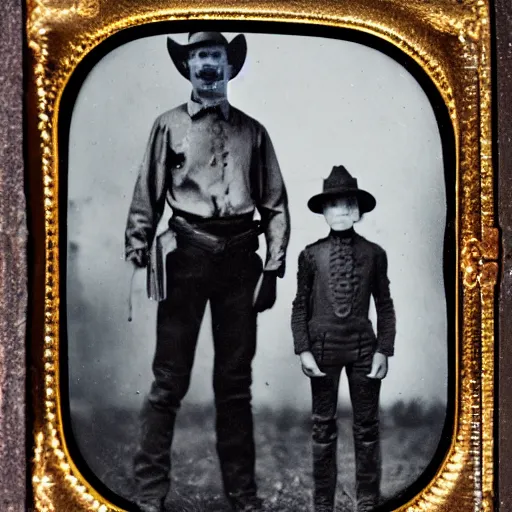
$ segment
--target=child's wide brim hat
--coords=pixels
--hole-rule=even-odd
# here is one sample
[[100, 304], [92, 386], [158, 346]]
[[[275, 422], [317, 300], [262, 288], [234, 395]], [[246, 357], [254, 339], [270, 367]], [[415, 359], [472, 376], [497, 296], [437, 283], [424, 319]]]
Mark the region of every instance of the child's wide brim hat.
[[358, 188], [357, 179], [351, 176], [344, 166], [334, 166], [330, 174], [323, 182], [323, 192], [312, 197], [308, 202], [308, 207], [312, 212], [322, 214], [325, 202], [330, 199], [338, 197], [345, 197], [352, 196], [357, 198], [359, 209], [361, 214], [372, 211], [376, 205], [376, 200], [374, 196], [368, 192]]
[[190, 32], [188, 40], [188, 44], [181, 45], [169, 37], [167, 39], [167, 49], [172, 60], [181, 75], [190, 80], [188, 64], [189, 54], [191, 50], [202, 46], [221, 45], [225, 47], [227, 52], [228, 61], [232, 68], [232, 73], [230, 79], [235, 78], [240, 71], [245, 61], [247, 52], [247, 45], [245, 36], [243, 34], [237, 35], [230, 43], [220, 32]]

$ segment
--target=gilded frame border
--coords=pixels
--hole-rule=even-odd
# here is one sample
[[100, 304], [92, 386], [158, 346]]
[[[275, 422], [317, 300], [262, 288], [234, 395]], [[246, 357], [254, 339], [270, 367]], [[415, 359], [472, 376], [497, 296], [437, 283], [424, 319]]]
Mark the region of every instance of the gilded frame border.
[[74, 69], [89, 52], [107, 38], [120, 30], [145, 23], [174, 20], [239, 20], [293, 22], [352, 29], [376, 36], [397, 47], [421, 66], [440, 93], [448, 109], [455, 137], [456, 163], [456, 333], [461, 342], [456, 348], [455, 423], [451, 445], [439, 471], [423, 491], [397, 510], [449, 511], [472, 506], [474, 510], [492, 510], [494, 505], [493, 430], [494, 402], [494, 339], [495, 289], [499, 258], [498, 231], [495, 224], [491, 120], [491, 73], [490, 8], [488, 0], [411, 0], [406, 7], [398, 0], [356, 0], [352, 2], [321, 1], [312, 6], [305, 1], [249, 1], [211, 0], [207, 2], [181, 2], [179, 7], [168, 7], [160, 0], [149, 0], [132, 3], [107, 0], [27, 0], [27, 34], [30, 64], [29, 69], [28, 100], [33, 112], [28, 120], [29, 144], [29, 164], [33, 176], [39, 176], [45, 218], [39, 222], [44, 233], [39, 247], [44, 253], [44, 288], [38, 296], [45, 299], [39, 322], [35, 319], [32, 351], [35, 365], [33, 388], [34, 422], [34, 445], [32, 479], [35, 509], [43, 511], [62, 510], [122, 510], [104, 499], [80, 474], [69, 453], [63, 431], [60, 403], [59, 374], [59, 205], [58, 194], [59, 176], [57, 115], [63, 90]]

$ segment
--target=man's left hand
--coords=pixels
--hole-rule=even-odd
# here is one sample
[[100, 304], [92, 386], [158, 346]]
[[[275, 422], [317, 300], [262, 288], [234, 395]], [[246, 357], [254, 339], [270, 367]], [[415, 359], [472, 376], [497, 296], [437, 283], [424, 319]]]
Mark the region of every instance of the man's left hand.
[[369, 378], [380, 380], [384, 379], [386, 377], [388, 370], [388, 357], [380, 352], [376, 352], [373, 357], [372, 364], [371, 372], [366, 376]]
[[272, 308], [276, 300], [277, 273], [270, 271], [264, 271], [261, 279], [261, 283], [259, 289], [256, 289], [253, 305], [256, 312], [260, 313], [269, 309]]

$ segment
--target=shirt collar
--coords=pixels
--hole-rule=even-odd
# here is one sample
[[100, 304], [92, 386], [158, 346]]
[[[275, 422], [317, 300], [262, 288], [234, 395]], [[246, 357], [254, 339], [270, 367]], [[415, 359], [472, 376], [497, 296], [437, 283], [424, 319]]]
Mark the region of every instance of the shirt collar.
[[230, 104], [226, 99], [214, 107], [208, 107], [199, 102], [195, 100], [191, 97], [188, 102], [187, 107], [188, 112], [191, 118], [193, 119], [201, 114], [202, 111], [213, 109], [218, 109], [223, 116], [225, 120], [229, 120], [230, 108]]
[[355, 231], [353, 227], [350, 228], [345, 230], [340, 231], [336, 231], [331, 229], [329, 234], [331, 238], [348, 239], [350, 239], [354, 237], [355, 233]]

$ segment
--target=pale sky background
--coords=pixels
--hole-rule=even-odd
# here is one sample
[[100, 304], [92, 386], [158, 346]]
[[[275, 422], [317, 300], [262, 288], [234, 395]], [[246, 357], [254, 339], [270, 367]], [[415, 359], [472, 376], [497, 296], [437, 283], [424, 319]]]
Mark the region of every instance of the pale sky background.
[[[445, 221], [445, 193], [441, 141], [433, 110], [422, 88], [402, 66], [376, 50], [352, 42], [302, 36], [247, 34], [248, 54], [246, 64], [229, 89], [231, 103], [263, 123], [272, 138], [288, 190], [292, 225], [285, 279], [279, 280], [276, 306], [259, 317], [258, 351], [254, 361], [254, 405], [310, 407], [310, 390], [293, 350], [290, 326], [291, 305], [296, 289], [297, 256], [303, 247], [329, 232], [323, 217], [311, 213], [305, 205], [309, 197], [320, 190], [333, 165], [344, 165], [359, 181], [359, 186], [375, 194], [378, 207], [355, 226], [358, 232], [382, 246], [388, 254], [391, 289], [397, 316], [396, 348], [381, 393], [384, 407], [399, 399], [446, 400], [447, 376], [447, 343], [446, 305], [442, 274], [442, 256]], [[123, 261], [124, 230], [132, 192], [153, 121], [159, 114], [188, 100], [191, 85], [176, 71], [166, 51], [166, 36], [153, 36], [130, 42], [107, 54], [93, 69], [81, 87], [73, 114], [70, 134], [68, 239], [78, 245], [77, 257], [68, 276], [68, 320], [71, 390], [72, 396], [138, 408], [151, 382], [151, 363], [155, 347], [156, 304], [146, 299], [144, 271], [136, 275], [133, 297], [134, 321], [129, 324], [127, 303], [131, 266]], [[210, 402], [213, 396], [211, 386], [213, 354], [208, 310], [200, 335], [190, 390], [186, 402]], [[341, 402], [348, 400], [345, 376], [340, 391]], [[186, 33], [174, 36], [175, 40], [186, 42]]]

